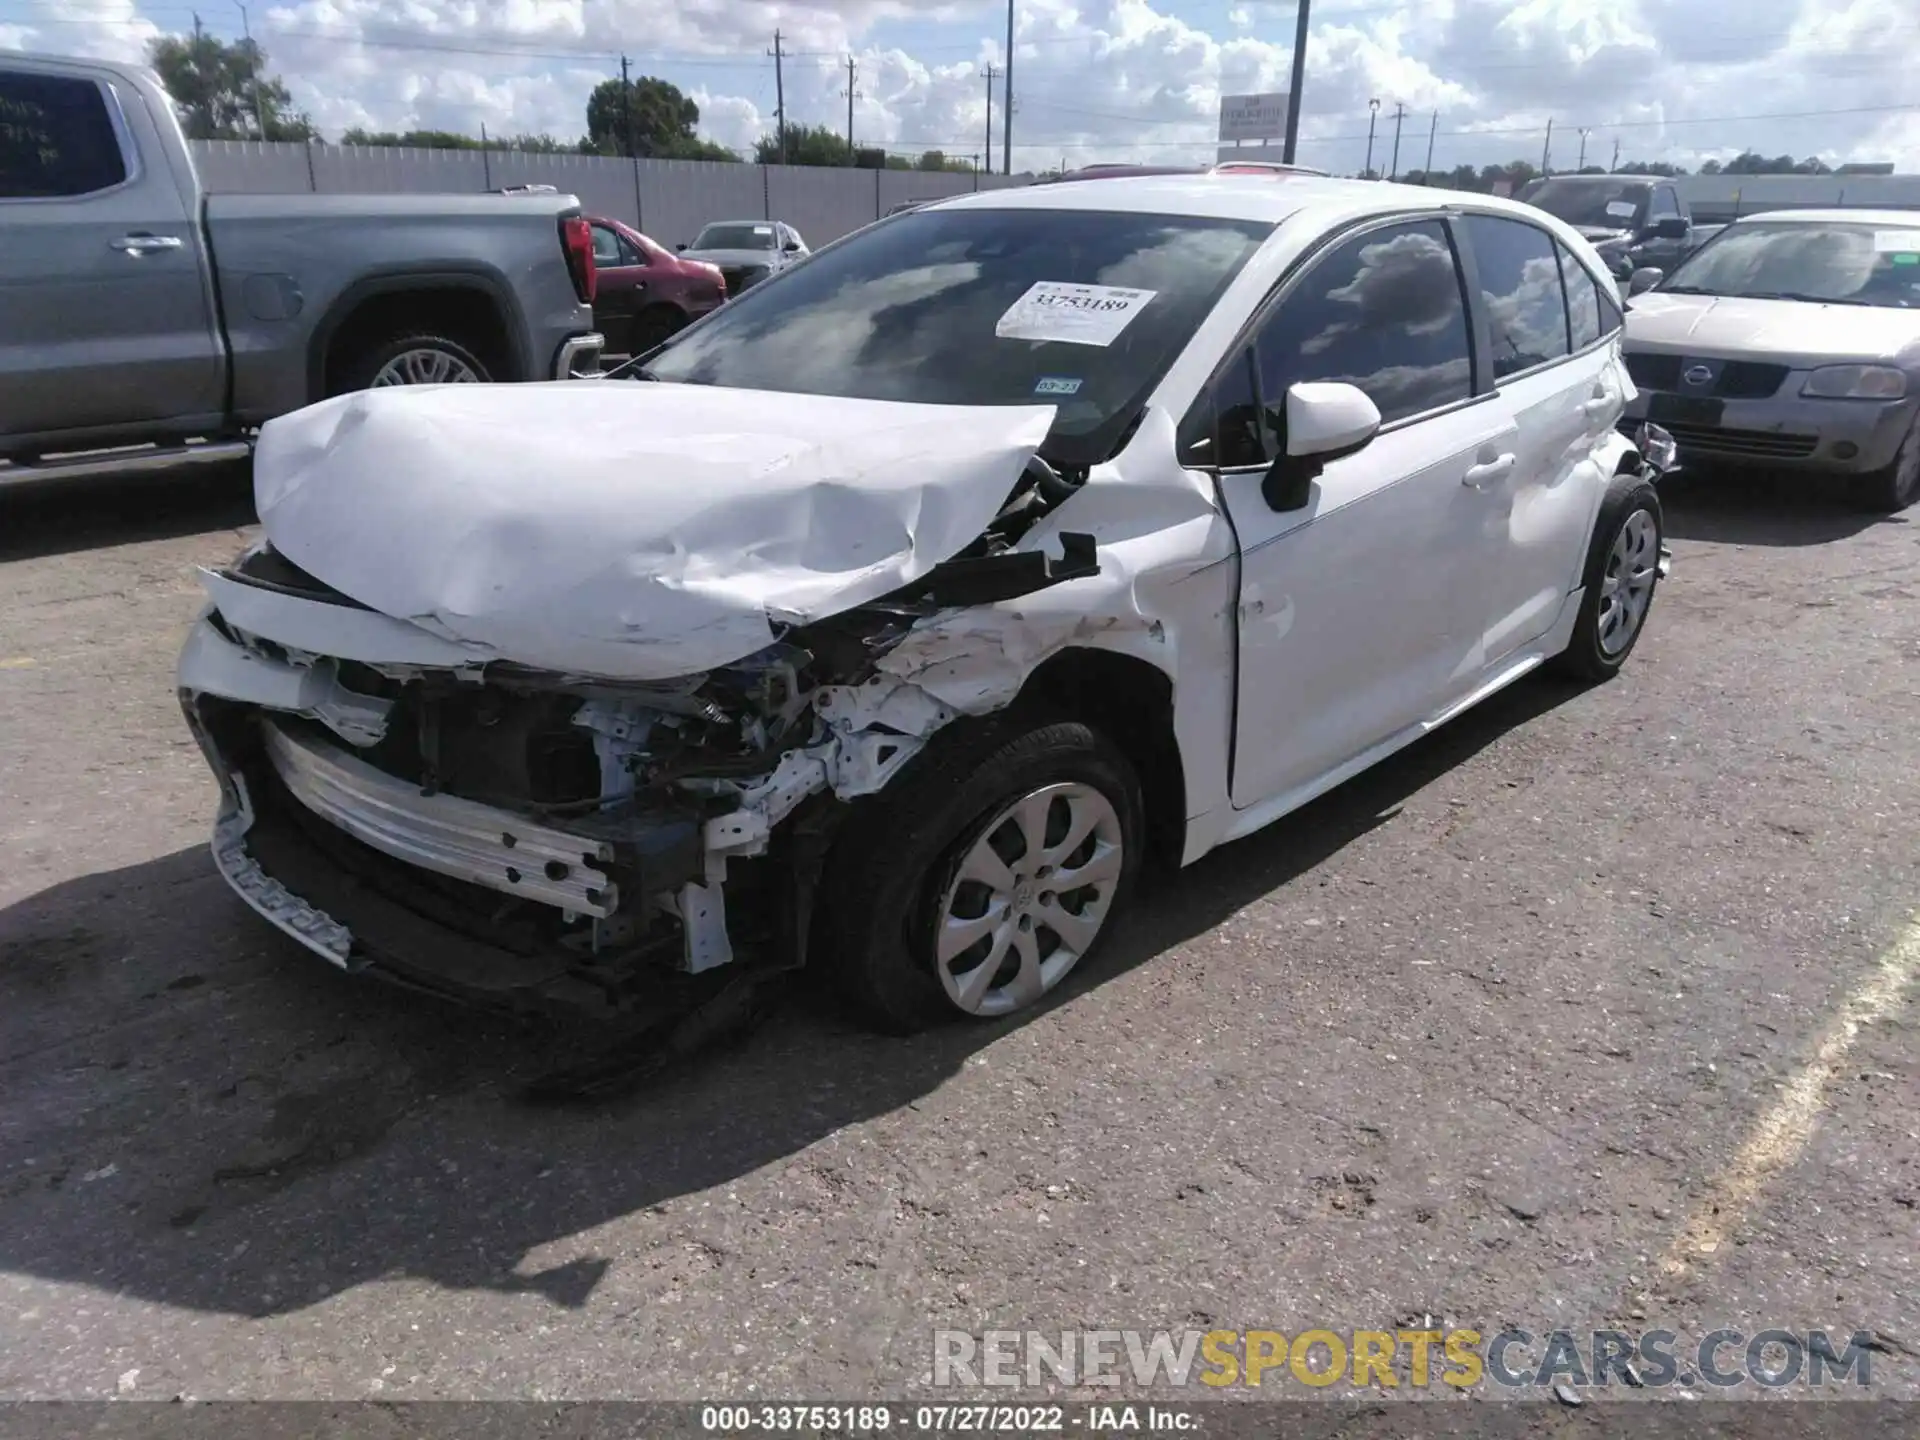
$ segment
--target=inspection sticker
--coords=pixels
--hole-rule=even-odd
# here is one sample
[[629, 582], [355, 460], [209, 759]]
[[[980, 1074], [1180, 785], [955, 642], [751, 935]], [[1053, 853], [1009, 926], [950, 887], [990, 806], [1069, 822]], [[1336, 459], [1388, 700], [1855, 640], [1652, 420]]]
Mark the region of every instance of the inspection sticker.
[[1041, 376], [1037, 381], [1032, 392], [1036, 395], [1046, 395], [1069, 396], [1077, 394], [1083, 383], [1079, 377]]
[[1631, 218], [1636, 210], [1635, 202], [1624, 200], [1615, 200], [1607, 203], [1604, 210], [1608, 216], [1616, 218]]
[[1113, 342], [1158, 292], [1149, 290], [1043, 281], [1035, 283], [997, 321], [994, 334], [1000, 338], [1068, 343], [1105, 347]]
[[1875, 252], [1887, 254], [1920, 253], [1920, 230], [1876, 230], [1872, 236]]

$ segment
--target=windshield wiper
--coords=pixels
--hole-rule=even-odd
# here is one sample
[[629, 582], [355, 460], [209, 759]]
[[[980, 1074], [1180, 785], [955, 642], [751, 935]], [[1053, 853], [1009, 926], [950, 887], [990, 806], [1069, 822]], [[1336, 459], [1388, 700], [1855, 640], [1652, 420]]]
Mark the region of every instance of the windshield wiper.
[[1716, 293], [1702, 287], [1694, 286], [1667, 285], [1659, 287], [1660, 293], [1673, 294], [1711, 295]]
[[1821, 296], [1797, 292], [1749, 292], [1737, 297], [1779, 300], [1820, 304], [1861, 305], [1870, 305], [1872, 302], [1850, 297]]

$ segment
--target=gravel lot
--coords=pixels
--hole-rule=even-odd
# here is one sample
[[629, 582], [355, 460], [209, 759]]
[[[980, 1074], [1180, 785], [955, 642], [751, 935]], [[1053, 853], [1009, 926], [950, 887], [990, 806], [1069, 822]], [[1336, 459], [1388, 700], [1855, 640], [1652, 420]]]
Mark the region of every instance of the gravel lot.
[[226, 559], [251, 531], [244, 474], [181, 486], [94, 486], [0, 496], [0, 1095], [0, 1396], [856, 1398], [918, 1391], [937, 1327], [1371, 1327], [1433, 1318], [1476, 1325], [1872, 1329], [1876, 1390], [1920, 1394], [1920, 1278], [1914, 1271], [1920, 1123], [1914, 1015], [1900, 997], [1920, 941], [1920, 518], [1872, 523], [1782, 488], [1680, 480], [1668, 497], [1676, 567], [1624, 677], [1586, 693], [1529, 681], [1295, 817], [1158, 885], [1107, 960], [1038, 1019], [896, 1042], [861, 1035], [826, 1000], [798, 992], [754, 1035], [635, 1095], [588, 1110], [533, 1109], [514, 1095], [551, 1043], [338, 976], [251, 917], [216, 878], [202, 848], [214, 791], [172, 698], [172, 660], [198, 596], [192, 566]]

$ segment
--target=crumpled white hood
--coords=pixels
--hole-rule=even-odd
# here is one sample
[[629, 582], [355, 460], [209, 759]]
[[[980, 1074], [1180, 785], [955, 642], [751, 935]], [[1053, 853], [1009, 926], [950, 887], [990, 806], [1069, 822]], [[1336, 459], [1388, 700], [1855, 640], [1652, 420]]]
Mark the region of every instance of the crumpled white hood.
[[805, 623], [850, 609], [917, 578], [976, 539], [1000, 508], [1051, 425], [1054, 408], [932, 406], [614, 380], [381, 389], [335, 398], [268, 423], [255, 455], [255, 503], [268, 539], [294, 564], [372, 609], [539, 668], [631, 679], [668, 679], [732, 662], [772, 642], [772, 622]]

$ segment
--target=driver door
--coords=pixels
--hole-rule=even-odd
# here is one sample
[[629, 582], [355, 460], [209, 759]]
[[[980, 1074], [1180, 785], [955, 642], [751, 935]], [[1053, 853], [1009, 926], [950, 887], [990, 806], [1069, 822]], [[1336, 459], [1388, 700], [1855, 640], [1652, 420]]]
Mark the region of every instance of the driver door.
[[[1240, 809], [1290, 795], [1302, 801], [1342, 778], [1375, 748], [1469, 694], [1482, 675], [1487, 528], [1495, 517], [1482, 492], [1514, 466], [1517, 429], [1495, 401], [1474, 399], [1470, 321], [1451, 233], [1445, 220], [1428, 216], [1377, 223], [1332, 245], [1285, 289], [1257, 326], [1251, 344], [1220, 373], [1212, 393], [1220, 493], [1240, 543], [1239, 652], [1231, 800]], [[1266, 467], [1284, 448], [1285, 395], [1290, 384], [1319, 380], [1352, 382], [1371, 397], [1382, 414], [1383, 428], [1365, 449], [1326, 465], [1302, 509], [1278, 513], [1262, 494]]]

